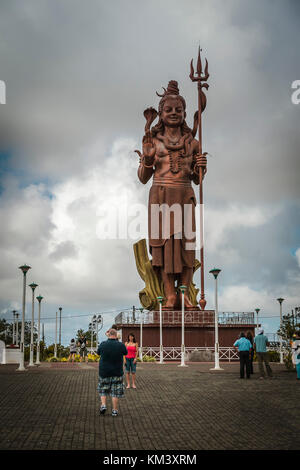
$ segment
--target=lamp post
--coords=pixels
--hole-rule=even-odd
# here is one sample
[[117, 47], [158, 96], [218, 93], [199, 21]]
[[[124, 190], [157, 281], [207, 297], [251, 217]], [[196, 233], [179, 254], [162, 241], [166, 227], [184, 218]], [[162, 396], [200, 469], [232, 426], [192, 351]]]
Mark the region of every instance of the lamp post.
[[58, 318], [58, 314], [56, 310], [56, 314], [55, 329], [55, 338], [54, 353], [54, 357], [58, 358], [57, 357], [57, 328]]
[[259, 327], [258, 316], [260, 309], [258, 308], [256, 308], [255, 311], [257, 315], [257, 330]]
[[15, 344], [15, 323], [16, 319], [15, 317], [16, 311], [14, 310], [12, 311], [13, 315], [13, 324], [12, 339], [12, 344]]
[[16, 345], [18, 348], [19, 344], [19, 338], [18, 325], [18, 321], [19, 313], [16, 313]]
[[143, 328], [143, 308], [140, 308], [140, 344], [139, 353], [140, 361], [143, 362]]
[[[280, 308], [280, 329], [282, 325], [282, 302], [285, 300], [282, 298], [278, 298], [277, 301], [279, 302]], [[283, 358], [282, 341], [282, 337], [280, 334], [280, 364], [283, 364]]]
[[210, 271], [210, 273], [214, 276], [215, 280], [215, 367], [210, 370], [222, 370], [222, 368], [220, 368], [219, 361], [219, 351], [218, 330], [218, 286], [217, 279], [219, 274], [221, 270], [216, 268], [215, 268]]
[[159, 363], [162, 364], [163, 364], [163, 352], [162, 335], [162, 306], [163, 298], [162, 296], [158, 296], [157, 299], [159, 302], [160, 321], [160, 359]]
[[29, 366], [34, 366], [33, 358], [34, 348], [33, 337], [34, 319], [34, 293], [35, 289], [38, 285], [34, 283], [32, 283], [28, 286], [32, 288], [32, 311], [31, 330], [30, 349], [30, 359]]
[[90, 352], [91, 354], [93, 350], [92, 346], [93, 342], [93, 324], [91, 323], [89, 323], [89, 328], [88, 328], [91, 334], [91, 343]]
[[21, 331], [20, 352], [20, 362], [19, 366], [18, 371], [24, 371], [26, 370], [24, 366], [24, 341], [25, 319], [26, 297], [26, 274], [31, 267], [24, 264], [24, 265], [19, 267], [23, 273], [23, 289], [22, 310], [22, 322]]
[[40, 363], [40, 326], [41, 308], [41, 302], [43, 298], [40, 294], [39, 296], [36, 297], [39, 303], [38, 320], [38, 331], [37, 348], [36, 365], [39, 365]]
[[61, 345], [61, 329], [62, 313], [62, 307], [59, 307], [60, 316], [59, 319], [59, 345]]
[[182, 284], [179, 288], [181, 292], [182, 296], [182, 331], [181, 350], [181, 363], [179, 366], [183, 367], [187, 367], [187, 365], [185, 363], [185, 349], [184, 330], [184, 317], [185, 313], [184, 304], [184, 300], [185, 292], [187, 288], [187, 286], [183, 285]]
[[100, 331], [103, 326], [103, 319], [101, 314], [98, 314], [97, 318], [95, 315], [96, 319], [96, 323], [97, 327], [96, 332], [96, 348], [98, 348], [98, 336], [99, 328], [99, 324], [101, 324], [101, 326]]
[[15, 344], [15, 315], [16, 311], [14, 310], [12, 311], [13, 315], [13, 322], [12, 337], [12, 344]]

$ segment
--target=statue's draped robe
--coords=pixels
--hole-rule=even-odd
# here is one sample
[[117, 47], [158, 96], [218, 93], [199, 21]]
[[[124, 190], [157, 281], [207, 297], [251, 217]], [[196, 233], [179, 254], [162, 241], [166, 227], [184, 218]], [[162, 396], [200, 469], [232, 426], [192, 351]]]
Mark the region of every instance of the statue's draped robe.
[[[145, 167], [143, 158], [140, 164], [138, 171], [138, 176], [141, 182], [146, 184], [153, 175], [153, 180], [149, 195], [148, 216], [148, 223], [149, 245], [153, 267], [161, 267], [166, 273], [181, 274], [184, 267], [193, 268], [195, 259], [195, 233], [196, 229], [195, 216], [196, 197], [190, 181], [193, 181], [199, 185], [199, 179], [197, 174], [193, 172], [195, 162], [195, 158], [192, 154], [185, 157], [180, 156], [180, 151], [173, 155], [173, 161], [169, 154], [166, 155], [161, 152], [156, 154], [153, 168], [149, 168]], [[162, 212], [159, 212], [159, 218], [155, 216], [158, 212], [154, 205], [160, 205], [165, 204], [170, 208], [176, 209], [176, 205], [181, 206], [179, 212], [176, 217], [171, 209], [170, 214], [170, 225], [163, 224], [163, 219]], [[172, 173], [171, 168], [174, 161], [174, 156], [178, 158], [179, 164], [179, 171], [176, 173]]]

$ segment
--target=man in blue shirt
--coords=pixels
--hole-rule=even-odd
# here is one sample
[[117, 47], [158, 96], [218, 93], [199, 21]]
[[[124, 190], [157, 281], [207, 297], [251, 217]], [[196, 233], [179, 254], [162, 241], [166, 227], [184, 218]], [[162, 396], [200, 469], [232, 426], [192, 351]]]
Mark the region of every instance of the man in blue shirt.
[[240, 333], [240, 338], [235, 342], [233, 346], [236, 348], [238, 348], [240, 360], [240, 378], [243, 379], [244, 377], [244, 370], [246, 366], [246, 375], [247, 379], [250, 379], [250, 374], [251, 370], [250, 363], [250, 357], [252, 346], [250, 341], [246, 338], [244, 332]]
[[100, 414], [105, 414], [106, 410], [106, 397], [111, 394], [113, 407], [112, 412], [112, 416], [116, 417], [118, 414], [118, 399], [124, 396], [124, 384], [123, 380], [124, 376], [123, 367], [123, 357], [128, 354], [127, 349], [123, 343], [118, 341], [116, 329], [110, 329], [108, 333], [108, 339], [100, 344], [96, 353], [100, 355], [99, 372], [99, 380], [98, 389], [101, 400]]
[[265, 330], [261, 329], [260, 329], [254, 339], [254, 347], [256, 351], [256, 356], [257, 356], [260, 374], [260, 379], [263, 379], [265, 377], [265, 373], [263, 365], [264, 362], [265, 364], [266, 370], [269, 377], [272, 377], [272, 370], [269, 364], [267, 349], [266, 347], [269, 345], [268, 338], [263, 334]]

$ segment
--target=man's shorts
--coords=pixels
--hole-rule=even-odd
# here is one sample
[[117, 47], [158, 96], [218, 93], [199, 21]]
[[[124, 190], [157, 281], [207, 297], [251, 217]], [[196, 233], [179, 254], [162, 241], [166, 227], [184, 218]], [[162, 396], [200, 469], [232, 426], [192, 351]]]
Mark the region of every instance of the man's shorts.
[[83, 357], [87, 356], [87, 348], [80, 348], [80, 356]]
[[126, 362], [125, 366], [126, 368], [126, 372], [130, 373], [129, 372], [131, 371], [132, 373], [136, 373], [136, 363], [134, 363], [134, 358], [126, 358]]
[[122, 375], [123, 376], [115, 377], [104, 377], [106, 378], [99, 377], [98, 388], [97, 388], [100, 396], [106, 396], [111, 395], [111, 397], [120, 398], [124, 397], [124, 389], [125, 389], [123, 380], [124, 376]]

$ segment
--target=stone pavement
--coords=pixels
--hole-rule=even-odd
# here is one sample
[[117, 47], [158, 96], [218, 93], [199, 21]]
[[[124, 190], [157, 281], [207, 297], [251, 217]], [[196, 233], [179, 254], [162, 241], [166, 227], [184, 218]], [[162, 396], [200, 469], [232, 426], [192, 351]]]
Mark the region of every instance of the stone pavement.
[[116, 419], [110, 416], [110, 405], [106, 416], [99, 416], [99, 399], [97, 391], [98, 364], [68, 364], [64, 363], [50, 364], [46, 363], [25, 372], [15, 372], [17, 365], [0, 365], [0, 449], [78, 449], [133, 450], [138, 449], [155, 450], [248, 449], [300, 449], [300, 382], [296, 380], [296, 372], [289, 372], [278, 364], [273, 364], [274, 379], [258, 380], [257, 364], [251, 380], [239, 379], [239, 364], [221, 364], [225, 371], [213, 372], [209, 370], [212, 364], [206, 363], [194, 363], [183, 369], [172, 362], [162, 365], [152, 363], [138, 364], [137, 377], [137, 390], [126, 390], [126, 395], [120, 404], [120, 414]]

